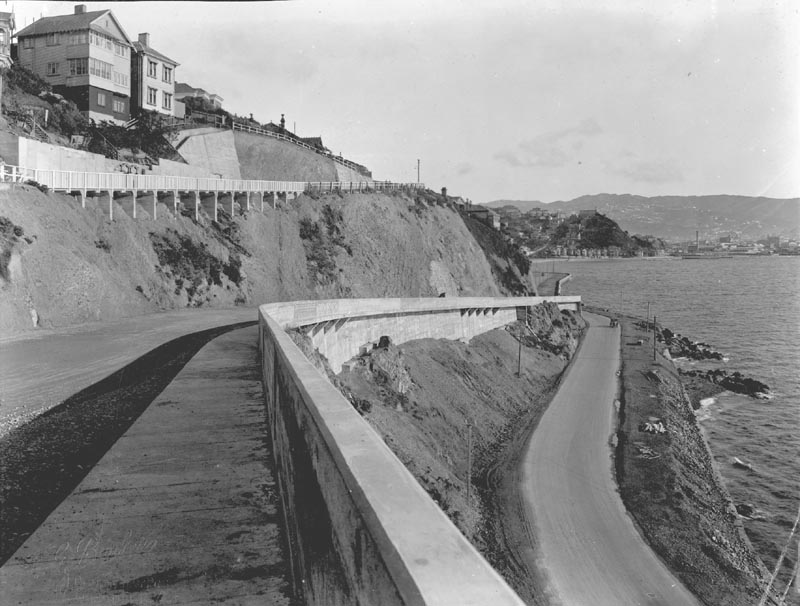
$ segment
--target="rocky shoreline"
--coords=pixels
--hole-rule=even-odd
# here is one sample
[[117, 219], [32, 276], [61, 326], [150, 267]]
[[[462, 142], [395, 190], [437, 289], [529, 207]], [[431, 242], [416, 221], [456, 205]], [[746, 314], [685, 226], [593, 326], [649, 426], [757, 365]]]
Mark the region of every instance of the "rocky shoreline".
[[[728, 604], [747, 606], [758, 602], [766, 571], [745, 534], [739, 515], [714, 465], [713, 458], [695, 414], [701, 399], [723, 391], [723, 387], [703, 376], [680, 375], [672, 358], [680, 357], [713, 362], [724, 360], [724, 356], [706, 344], [695, 342], [667, 330], [656, 331], [657, 355], [653, 355], [653, 325], [641, 319], [588, 308], [619, 320], [622, 331], [621, 350], [622, 362], [619, 423], [616, 437], [615, 470], [622, 499], [645, 539], [681, 580], [705, 605]], [[648, 431], [649, 427], [663, 427], [663, 431]]]
[[[715, 390], [711, 389], [712, 395], [725, 391], [741, 394], [760, 399], [770, 399], [770, 389], [768, 385], [758, 380], [746, 376], [737, 371], [731, 372], [718, 368], [701, 370], [697, 369], [685, 369], [677, 366], [679, 374], [683, 377], [703, 380], [719, 388]], [[656, 328], [657, 340], [666, 346], [665, 354], [675, 361], [683, 359], [702, 362], [706, 361], [719, 362], [728, 361], [723, 353], [715, 350], [709, 344], [693, 340], [674, 332], [667, 328]], [[641, 320], [635, 323], [637, 327], [652, 330], [652, 324]], [[696, 409], [700, 406], [693, 401], [693, 405]]]

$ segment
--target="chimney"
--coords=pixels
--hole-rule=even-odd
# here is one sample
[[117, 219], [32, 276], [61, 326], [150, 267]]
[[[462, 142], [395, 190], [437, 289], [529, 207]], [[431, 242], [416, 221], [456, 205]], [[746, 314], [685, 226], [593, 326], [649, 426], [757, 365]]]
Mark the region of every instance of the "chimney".
[[74, 6], [74, 14], [82, 14], [86, 13], [86, 5], [84, 4], [79, 4]]
[[148, 33], [139, 33], [138, 38], [138, 42], [144, 46], [145, 47], [150, 47], [149, 40], [150, 42], [150, 34]]

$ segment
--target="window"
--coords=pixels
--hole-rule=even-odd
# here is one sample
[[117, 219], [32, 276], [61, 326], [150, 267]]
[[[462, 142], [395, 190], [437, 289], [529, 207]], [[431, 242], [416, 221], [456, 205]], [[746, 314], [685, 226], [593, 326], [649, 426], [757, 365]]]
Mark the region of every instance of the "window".
[[49, 46], [59, 45], [60, 43], [59, 32], [54, 32], [46, 35], [46, 45]]
[[127, 74], [122, 73], [114, 71], [114, 83], [125, 87], [129, 86], [129, 78]]
[[116, 113], [125, 113], [125, 103], [123, 99], [113, 98], [113, 111]]
[[162, 71], [162, 77], [163, 81], [167, 83], [171, 83], [172, 81], [172, 76], [173, 70], [172, 68], [165, 65], [164, 64]]
[[48, 62], [46, 68], [46, 75], [51, 76], [58, 75], [59, 69], [59, 62]]
[[115, 50], [115, 54], [122, 57], [126, 57], [127, 55], [128, 50], [125, 46], [118, 43], [114, 43]]
[[25, 50], [26, 49], [34, 48], [34, 42], [35, 38], [33, 37], [26, 37], [22, 39], [22, 46]]
[[90, 74], [109, 80], [113, 79], [112, 78], [113, 66], [110, 64], [90, 57], [89, 64], [89, 70]]
[[105, 107], [106, 105], [106, 94], [104, 93], [98, 93], [97, 96], [97, 102], [98, 106]]
[[151, 105], [156, 105], [157, 103], [157, 89], [148, 86], [148, 90], [147, 103]]
[[168, 110], [172, 109], [172, 94], [164, 92], [162, 94], [162, 108]]
[[79, 58], [77, 59], [68, 59], [69, 73], [71, 76], [82, 75], [88, 74], [88, 58]]
[[150, 77], [156, 78], [157, 76], [157, 65], [158, 65], [156, 61], [148, 60], [148, 74], [146, 74]]
[[88, 32], [73, 32], [69, 34], [68, 45], [74, 45], [85, 44], [89, 41]]

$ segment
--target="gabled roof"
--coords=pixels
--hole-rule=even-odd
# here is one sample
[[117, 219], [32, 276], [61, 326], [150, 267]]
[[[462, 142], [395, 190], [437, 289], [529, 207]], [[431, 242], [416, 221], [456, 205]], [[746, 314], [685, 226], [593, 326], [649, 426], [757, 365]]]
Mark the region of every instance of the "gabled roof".
[[104, 33], [116, 39], [118, 38], [100, 26], [92, 23], [97, 19], [108, 14], [113, 19], [123, 36], [123, 42], [132, 45], [130, 40], [110, 10], [106, 10], [47, 17], [41, 18], [15, 34], [17, 38], [58, 32], [79, 31], [91, 29]]
[[133, 43], [133, 45], [136, 51], [153, 57], [164, 62], [173, 64], [175, 66], [181, 65], [179, 63], [160, 53], [152, 48], [153, 47], [146, 46], [141, 43], [137, 41]]

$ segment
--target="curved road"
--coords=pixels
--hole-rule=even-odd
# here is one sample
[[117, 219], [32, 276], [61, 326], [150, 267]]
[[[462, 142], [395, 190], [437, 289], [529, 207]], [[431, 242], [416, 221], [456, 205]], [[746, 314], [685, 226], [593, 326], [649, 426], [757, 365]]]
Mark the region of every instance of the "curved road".
[[108, 376], [149, 351], [173, 339], [204, 330], [245, 321], [255, 321], [258, 317], [257, 307], [238, 307], [231, 309], [193, 309], [154, 313], [112, 321], [101, 322], [59, 329], [41, 329], [10, 338], [0, 333], [0, 438], [12, 429], [60, 403], [70, 396]]
[[617, 386], [615, 373], [619, 366], [620, 328], [611, 329], [606, 318], [584, 313], [590, 326], [569, 373], [541, 420], [529, 443], [522, 462], [522, 495], [527, 513], [535, 524], [540, 560], [536, 564], [548, 577], [547, 594], [556, 602], [571, 606], [584, 605], [699, 605], [698, 601], [670, 572], [638, 534], [621, 501], [613, 475], [609, 441], [613, 431], [613, 407]]

